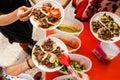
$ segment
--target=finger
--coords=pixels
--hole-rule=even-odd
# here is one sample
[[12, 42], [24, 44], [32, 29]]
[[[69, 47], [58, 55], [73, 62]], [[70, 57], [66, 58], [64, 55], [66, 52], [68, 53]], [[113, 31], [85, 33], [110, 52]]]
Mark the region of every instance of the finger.
[[78, 73], [81, 75], [83, 80], [89, 80], [89, 78], [88, 74], [87, 74], [83, 72]]
[[72, 76], [74, 80], [84, 80], [81, 78], [78, 79], [77, 76]]
[[30, 17], [32, 14], [31, 12], [29, 15], [22, 18], [22, 20], [27, 21]]
[[28, 20], [30, 16], [28, 16], [21, 18], [20, 21], [27, 21]]
[[30, 17], [32, 15], [33, 9], [32, 7], [32, 9], [28, 16]]
[[32, 9], [33, 8], [29, 8], [28, 10], [24, 12], [24, 11], [21, 10], [21, 12], [20, 10], [18, 14], [20, 18], [25, 18], [23, 17], [29, 16], [30, 13], [31, 15]]
[[26, 11], [25, 11], [23, 16], [28, 16], [32, 11], [32, 7], [30, 8]]
[[30, 8], [29, 7], [23, 6], [19, 8], [22, 10], [26, 11]]
[[25, 17], [19, 18], [20, 21], [27, 21], [29, 19], [32, 14], [31, 12], [29, 15]]

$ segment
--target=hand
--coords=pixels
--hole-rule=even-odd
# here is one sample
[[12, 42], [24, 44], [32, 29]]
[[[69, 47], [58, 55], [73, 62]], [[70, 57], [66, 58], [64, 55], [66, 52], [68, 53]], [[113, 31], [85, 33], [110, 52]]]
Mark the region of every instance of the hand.
[[31, 15], [32, 13], [32, 7], [29, 7], [23, 6], [19, 8], [18, 7], [17, 16], [20, 21], [27, 21]]
[[116, 9], [115, 13], [119, 18], [120, 16], [120, 6]]
[[[79, 75], [81, 79], [80, 80], [89, 80], [89, 76], [86, 74], [82, 72], [78, 72]], [[72, 77], [76, 80], [78, 80], [75, 76]]]
[[78, 6], [80, 2], [84, 1], [82, 0], [76, 0], [76, 6]]

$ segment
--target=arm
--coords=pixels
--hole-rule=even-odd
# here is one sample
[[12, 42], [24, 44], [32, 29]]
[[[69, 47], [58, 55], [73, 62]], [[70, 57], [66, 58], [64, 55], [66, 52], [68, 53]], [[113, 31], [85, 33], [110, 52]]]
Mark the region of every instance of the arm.
[[[80, 76], [80, 80], [90, 80], [88, 74], [87, 74], [83, 72], [78, 72], [79, 76]], [[76, 80], [78, 80], [75, 76], [71, 76]]]
[[[64, 8], [68, 5], [71, 0], [64, 0], [62, 3], [63, 8]], [[41, 0], [30, 0], [35, 4]]]
[[115, 12], [116, 15], [120, 17], [120, 4], [119, 6]]
[[63, 8], [67, 8], [66, 7], [70, 2], [72, 0], [63, 0], [62, 4]]
[[[25, 61], [19, 64], [15, 64], [7, 67], [5, 67], [6, 72], [10, 75], [12, 76], [16, 76], [22, 73], [23, 72], [27, 71], [26, 70], [30, 69], [27, 63], [27, 61]], [[33, 59], [29, 59], [28, 61], [31, 67], [34, 67], [35, 66], [32, 60]]]
[[17, 20], [18, 20], [17, 16], [16, 12], [17, 14], [17, 10], [14, 11], [8, 14], [4, 14], [0, 15], [0, 26], [4, 26], [12, 23], [16, 21]]
[[23, 6], [21, 7], [20, 7], [12, 12], [7, 14], [1, 14], [0, 17], [0, 26], [3, 26], [11, 24], [18, 20], [18, 19], [22, 21], [27, 21], [29, 18], [31, 14], [32, 10], [32, 8], [27, 7]]

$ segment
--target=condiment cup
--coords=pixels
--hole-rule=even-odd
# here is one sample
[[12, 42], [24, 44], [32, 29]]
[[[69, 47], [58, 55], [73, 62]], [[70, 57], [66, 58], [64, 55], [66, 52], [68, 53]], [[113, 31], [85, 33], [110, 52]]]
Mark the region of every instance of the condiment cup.
[[68, 34], [58, 33], [60, 34], [53, 34], [49, 36], [55, 37], [63, 41], [66, 46], [67, 46], [68, 50], [69, 53], [73, 53], [77, 51], [81, 46], [81, 40], [76, 36]]

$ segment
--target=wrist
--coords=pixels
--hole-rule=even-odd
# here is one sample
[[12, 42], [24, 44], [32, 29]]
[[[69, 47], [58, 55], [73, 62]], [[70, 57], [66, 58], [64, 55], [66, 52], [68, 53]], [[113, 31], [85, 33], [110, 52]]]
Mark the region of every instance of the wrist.
[[15, 17], [15, 21], [19, 20], [18, 15], [17, 17], [18, 9], [16, 9], [13, 13]]
[[26, 61], [29, 68], [32, 69], [32, 65], [31, 67], [30, 63], [28, 59]]

